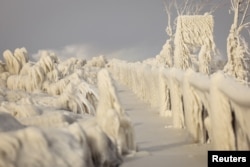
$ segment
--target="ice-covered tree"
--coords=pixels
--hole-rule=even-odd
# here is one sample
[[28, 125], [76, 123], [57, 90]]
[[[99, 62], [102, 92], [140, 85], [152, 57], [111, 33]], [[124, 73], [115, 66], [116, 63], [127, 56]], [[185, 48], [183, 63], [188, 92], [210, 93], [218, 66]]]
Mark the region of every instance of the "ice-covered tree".
[[167, 3], [164, 1], [165, 10], [167, 15], [168, 22], [166, 30], [166, 32], [169, 37], [169, 39], [167, 39], [159, 54], [156, 57], [157, 62], [161, 64], [163, 64], [168, 67], [172, 67], [173, 63], [173, 57], [172, 59], [173, 53], [173, 47], [174, 35], [173, 30], [174, 28], [171, 17], [172, 18], [171, 10], [172, 6], [173, 8], [174, 2], [173, 0], [169, 2], [171, 3]]
[[[241, 34], [242, 30], [250, 27], [250, 21], [246, 19], [250, 16], [249, 12], [250, 12], [249, 8], [250, 2], [250, 0], [231, 0], [231, 6], [232, 4], [231, 12], [232, 10], [234, 14], [234, 18], [227, 40], [227, 53], [228, 61], [225, 67], [224, 66], [224, 71], [228, 74], [242, 81], [248, 81], [248, 77], [247, 64], [245, 60], [246, 56], [250, 54], [248, 47], [248, 45], [245, 40]], [[249, 28], [248, 31], [250, 31]]]

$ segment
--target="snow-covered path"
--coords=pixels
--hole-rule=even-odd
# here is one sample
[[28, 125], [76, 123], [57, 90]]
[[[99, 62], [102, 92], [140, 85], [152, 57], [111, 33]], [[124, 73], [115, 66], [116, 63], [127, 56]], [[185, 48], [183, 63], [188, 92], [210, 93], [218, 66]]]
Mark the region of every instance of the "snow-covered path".
[[126, 157], [122, 167], [136, 167], [141, 166], [146, 167], [146, 166], [150, 167], [154, 166], [155, 167], [181, 167], [185, 166], [189, 167], [203, 167], [207, 166], [207, 151], [210, 146], [208, 145], [194, 144], [190, 139], [186, 131], [187, 130], [175, 129], [171, 127], [171, 118], [163, 118], [158, 115], [156, 108], [151, 108], [150, 106], [139, 99], [126, 87], [118, 83], [116, 83], [119, 98], [120, 98], [122, 105], [125, 109], [131, 118], [133, 122], [135, 127], [136, 141], [139, 148], [139, 152], [133, 157]]

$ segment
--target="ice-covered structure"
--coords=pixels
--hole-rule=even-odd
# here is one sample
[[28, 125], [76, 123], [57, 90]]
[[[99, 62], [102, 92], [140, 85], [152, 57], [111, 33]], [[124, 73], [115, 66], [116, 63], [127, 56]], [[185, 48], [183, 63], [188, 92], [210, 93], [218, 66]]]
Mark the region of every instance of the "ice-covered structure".
[[205, 143], [209, 141], [212, 143], [215, 149], [226, 150], [250, 150], [249, 141], [250, 136], [249, 131], [250, 127], [248, 123], [250, 103], [249, 99], [250, 91], [249, 87], [236, 82], [235, 80], [227, 76], [221, 72], [217, 72], [210, 76], [196, 72], [191, 69], [185, 71], [175, 68], [167, 69], [169, 68], [156, 67], [139, 63], [128, 63], [124, 61], [114, 60], [110, 62], [110, 69], [117, 80], [120, 81], [129, 87], [142, 99], [159, 108], [159, 115], [172, 117], [174, 127], [178, 128], [182, 128], [186, 127], [195, 142]]
[[136, 146], [135, 141], [134, 130], [130, 119], [127, 114], [121, 106], [120, 102], [116, 94], [116, 92], [115, 87], [114, 87], [110, 77], [108, 71], [103, 69], [99, 72], [98, 77], [98, 83], [100, 98], [97, 109], [97, 113], [96, 116], [98, 125], [102, 128], [102, 129], [111, 139], [117, 146], [118, 150], [120, 154], [127, 154], [136, 151]]
[[199, 61], [199, 71], [206, 74], [210, 74], [210, 67], [211, 55], [215, 48], [215, 44], [213, 38], [213, 28], [214, 24], [212, 15], [182, 15], [177, 17], [177, 24], [174, 43], [175, 44], [174, 55], [174, 66], [183, 70], [185, 70], [192, 67], [191, 55], [191, 51], [199, 49], [198, 57]]

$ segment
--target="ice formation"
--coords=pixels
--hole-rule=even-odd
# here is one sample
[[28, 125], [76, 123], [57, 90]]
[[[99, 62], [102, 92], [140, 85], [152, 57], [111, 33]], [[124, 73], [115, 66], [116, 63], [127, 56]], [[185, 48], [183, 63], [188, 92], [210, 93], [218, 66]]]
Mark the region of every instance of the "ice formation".
[[105, 133], [106, 133], [117, 146], [118, 150], [120, 154], [127, 154], [133, 151], [136, 151], [136, 147], [134, 134], [134, 130], [130, 119], [122, 107], [116, 94], [116, 92], [115, 87], [114, 87], [110, 77], [108, 71], [103, 69], [99, 72], [98, 77], [98, 83], [100, 98], [97, 109], [97, 115], [96, 113], [97, 122]]
[[200, 47], [199, 56], [198, 55], [199, 61], [199, 71], [203, 73], [208, 74], [210, 73], [210, 68], [211, 54], [214, 50], [215, 48], [215, 44], [213, 40], [213, 17], [210, 15], [196, 15], [192, 16], [186, 15], [181, 15], [183, 16], [178, 16], [177, 20], [177, 24], [174, 44], [175, 42], [174, 59], [174, 63], [176, 68], [179, 68], [185, 70], [189, 68], [192, 68], [192, 63], [190, 55], [191, 55], [191, 50]]
[[224, 67], [224, 71], [228, 74], [234, 77], [242, 82], [248, 82], [249, 78], [249, 68], [246, 60], [249, 56], [250, 54], [248, 46], [244, 38], [241, 34], [242, 30], [247, 29], [247, 28], [250, 24], [250, 22], [245, 21], [248, 16], [250, 16], [246, 14], [250, 11], [249, 10], [250, 1], [248, 0], [243, 1], [239, 0], [233, 0], [232, 2], [231, 0], [232, 7], [233, 13], [234, 11], [234, 20], [231, 26], [231, 27], [227, 40], [227, 56], [228, 60], [226, 66]]
[[10, 50], [6, 50], [3, 54], [3, 56], [6, 62], [6, 70], [11, 74], [19, 74], [20, 71], [22, 67], [22, 65], [24, 65], [28, 60], [27, 50], [24, 48], [17, 48], [14, 53], [13, 55], [12, 52]]
[[[119, 166], [122, 162], [122, 155], [136, 151], [136, 146], [134, 136], [134, 130], [131, 121], [125, 111], [122, 109], [111, 78], [107, 70], [100, 70], [105, 67], [107, 62], [103, 56], [97, 57], [89, 61], [73, 58], [61, 62], [54, 53], [47, 51], [40, 51], [40, 59], [36, 62], [30, 62], [25, 48], [15, 50], [14, 55], [8, 50], [3, 53], [4, 57], [5, 63], [1, 63], [1, 71], [0, 76], [1, 80], [0, 97], [1, 101], [0, 106], [0, 131], [1, 135], [0, 146], [0, 166], [10, 167], [15, 166], [23, 167], [28, 166], [69, 166], [89, 167], [94, 166]], [[97, 79], [99, 80], [97, 88]]]
[[173, 59], [172, 57], [174, 48], [173, 50], [173, 47], [172, 40], [170, 39], [168, 39], [162, 48], [161, 53], [160, 51], [159, 55], [156, 56], [156, 59], [157, 65], [165, 65], [167, 67], [172, 67], [173, 65]]
[[[169, 69], [147, 64], [138, 63], [130, 63], [118, 60], [114, 60], [110, 62], [110, 69], [117, 80], [120, 81], [129, 87], [142, 99], [159, 108], [159, 114], [163, 116], [171, 116], [173, 121], [173, 126], [177, 128], [187, 128], [194, 141], [202, 143], [211, 142], [215, 149], [232, 150], [249, 150], [249, 126], [248, 122], [249, 116], [250, 92], [249, 87], [236, 82], [233, 78], [227, 77], [219, 71], [210, 76], [190, 70], [185, 71], [173, 68]], [[154, 103], [158, 100], [158, 103]]]

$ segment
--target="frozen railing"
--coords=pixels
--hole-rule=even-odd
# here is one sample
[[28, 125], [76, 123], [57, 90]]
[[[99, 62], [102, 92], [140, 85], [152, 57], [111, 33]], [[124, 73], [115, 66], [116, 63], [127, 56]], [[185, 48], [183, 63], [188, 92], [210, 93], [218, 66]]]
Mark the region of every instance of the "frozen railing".
[[211, 94], [210, 98], [211, 102], [211, 119], [211, 129], [217, 129], [212, 132], [212, 139], [217, 139], [214, 142], [216, 148], [223, 149], [249, 150], [250, 148], [250, 121], [249, 123], [250, 117], [250, 88], [241, 84], [240, 84], [233, 79], [225, 77], [222, 73], [217, 73], [211, 78], [212, 86], [210, 89]]
[[162, 116], [172, 117], [173, 121], [173, 126], [176, 128], [182, 128], [186, 127], [195, 142], [205, 143], [210, 139], [215, 149], [238, 150], [250, 150], [250, 88], [237, 82], [232, 78], [226, 77], [222, 72], [218, 72], [210, 76], [195, 72], [191, 70], [184, 71], [173, 68], [169, 68], [157, 67], [140, 63], [128, 63], [124, 61], [116, 60], [110, 61], [110, 70], [115, 78], [126, 85], [131, 88], [138, 97], [154, 106], [159, 108], [159, 114]]

